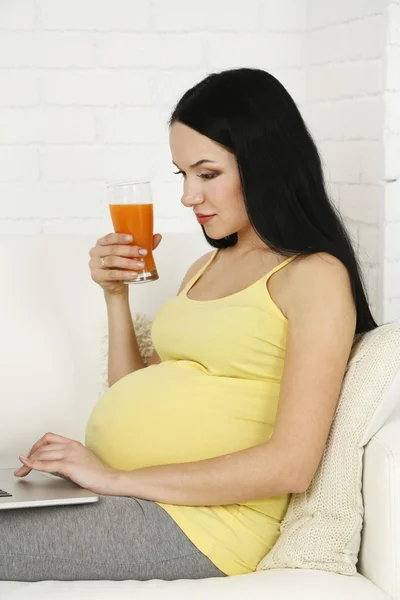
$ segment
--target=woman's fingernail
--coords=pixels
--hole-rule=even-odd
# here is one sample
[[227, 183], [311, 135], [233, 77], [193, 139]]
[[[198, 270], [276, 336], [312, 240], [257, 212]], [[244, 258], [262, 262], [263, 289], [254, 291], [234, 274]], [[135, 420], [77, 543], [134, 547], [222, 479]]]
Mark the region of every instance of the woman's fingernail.
[[140, 249], [139, 252], [140, 255], [147, 255], [147, 250], [145, 249]]

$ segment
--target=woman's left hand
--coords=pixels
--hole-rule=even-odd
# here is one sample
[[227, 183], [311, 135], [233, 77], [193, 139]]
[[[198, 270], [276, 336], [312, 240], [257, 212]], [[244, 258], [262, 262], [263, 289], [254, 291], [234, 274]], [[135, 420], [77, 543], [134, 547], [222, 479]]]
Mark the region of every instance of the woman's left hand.
[[13, 475], [24, 477], [32, 470], [42, 471], [50, 473], [57, 473], [67, 477], [80, 486], [95, 493], [105, 495], [112, 495], [112, 483], [116, 478], [118, 471], [107, 466], [80, 442], [49, 432], [34, 444], [26, 459], [21, 454], [19, 458], [23, 464]]

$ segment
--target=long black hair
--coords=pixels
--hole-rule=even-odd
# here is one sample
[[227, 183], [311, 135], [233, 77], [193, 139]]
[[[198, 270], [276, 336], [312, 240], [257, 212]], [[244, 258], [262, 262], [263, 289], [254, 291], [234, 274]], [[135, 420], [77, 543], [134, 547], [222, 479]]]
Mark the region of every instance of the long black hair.
[[[320, 252], [327, 252], [338, 258], [348, 268], [357, 312], [356, 336], [378, 327], [370, 311], [360, 266], [341, 215], [327, 194], [318, 150], [294, 101], [281, 83], [266, 71], [254, 68], [238, 68], [210, 74], [184, 94], [174, 109], [168, 123], [170, 127], [177, 121], [222, 145], [236, 156], [246, 210], [249, 220], [260, 239], [274, 251], [287, 257], [299, 254], [307, 255]], [[237, 232], [217, 241], [209, 237], [203, 228], [203, 232], [209, 244], [215, 248], [226, 248], [237, 243]]]

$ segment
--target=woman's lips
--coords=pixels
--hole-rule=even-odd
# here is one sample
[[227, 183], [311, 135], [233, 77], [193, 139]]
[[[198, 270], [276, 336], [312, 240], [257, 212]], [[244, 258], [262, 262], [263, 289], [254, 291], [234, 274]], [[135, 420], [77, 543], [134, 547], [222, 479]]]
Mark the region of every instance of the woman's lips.
[[215, 215], [205, 216], [203, 217], [199, 215], [198, 214], [197, 219], [200, 224], [206, 223], [212, 219]]

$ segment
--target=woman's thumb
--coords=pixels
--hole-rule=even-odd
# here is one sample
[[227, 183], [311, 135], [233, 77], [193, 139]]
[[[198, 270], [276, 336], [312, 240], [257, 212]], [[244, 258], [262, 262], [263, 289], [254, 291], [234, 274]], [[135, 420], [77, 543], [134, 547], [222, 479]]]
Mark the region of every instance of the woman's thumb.
[[152, 248], [153, 250], [157, 248], [160, 243], [162, 238], [161, 234], [157, 234], [159, 233], [155, 234], [154, 233], [153, 240], [153, 244]]

